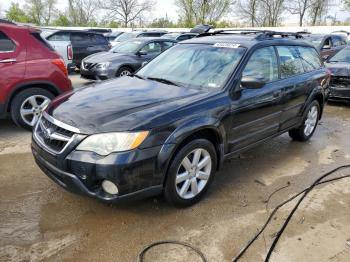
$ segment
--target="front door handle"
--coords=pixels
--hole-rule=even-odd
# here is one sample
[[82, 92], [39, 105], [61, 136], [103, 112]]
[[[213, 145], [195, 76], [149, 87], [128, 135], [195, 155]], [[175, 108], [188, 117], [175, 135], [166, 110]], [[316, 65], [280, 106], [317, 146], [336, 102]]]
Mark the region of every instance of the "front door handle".
[[12, 63], [16, 62], [16, 59], [2, 59], [4, 60], [0, 60], [0, 63]]

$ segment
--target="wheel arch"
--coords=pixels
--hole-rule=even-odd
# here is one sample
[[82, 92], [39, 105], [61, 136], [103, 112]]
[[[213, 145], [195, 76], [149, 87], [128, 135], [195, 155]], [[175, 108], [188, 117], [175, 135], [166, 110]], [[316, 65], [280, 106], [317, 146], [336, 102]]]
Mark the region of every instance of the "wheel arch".
[[311, 102], [315, 100], [319, 103], [320, 107], [320, 114], [319, 119], [321, 119], [323, 114], [323, 111], [325, 103], [325, 96], [323, 92], [322, 91], [321, 87], [318, 89], [314, 89], [316, 90], [312, 93], [311, 94], [304, 105], [303, 112], [302, 110], [303, 114], [304, 114], [307, 107]]
[[179, 150], [190, 141], [201, 138], [209, 140], [214, 146], [217, 154], [217, 169], [221, 168], [224, 158], [224, 143], [226, 134], [225, 133], [224, 128], [217, 119], [209, 118], [203, 119], [195, 119], [180, 126], [170, 135], [162, 147], [159, 154], [158, 159], [158, 166], [159, 170], [163, 173], [163, 186], [166, 181], [167, 172], [171, 162]]
[[5, 105], [6, 111], [6, 112], [10, 112], [12, 103], [14, 98], [21, 92], [30, 88], [40, 88], [46, 90], [50, 92], [54, 95], [56, 96], [60, 94], [61, 93], [59, 89], [56, 85], [48, 81], [33, 81], [24, 83], [21, 84], [16, 86], [12, 91], [9, 96]]

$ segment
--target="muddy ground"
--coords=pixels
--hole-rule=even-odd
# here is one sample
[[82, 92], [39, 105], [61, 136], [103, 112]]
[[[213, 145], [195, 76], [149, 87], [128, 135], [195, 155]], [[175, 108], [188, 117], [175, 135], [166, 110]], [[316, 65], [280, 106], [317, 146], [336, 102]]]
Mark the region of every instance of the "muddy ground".
[[[140, 250], [146, 245], [158, 240], [179, 240], [192, 244], [203, 252], [209, 261], [230, 261], [262, 225], [273, 207], [285, 199], [309, 185], [322, 174], [333, 168], [346, 163], [350, 164], [350, 107], [342, 104], [331, 104], [326, 107], [324, 116], [313, 138], [307, 143], [292, 142], [286, 134], [244, 153], [240, 157], [228, 161], [216, 177], [204, 200], [192, 207], [184, 209], [176, 209], [168, 205], [161, 197], [148, 199], [121, 205], [110, 206], [91, 199], [68, 193], [54, 183], [40, 171], [36, 165], [30, 152], [30, 134], [16, 127], [9, 121], [0, 120], [0, 261], [135, 261]], [[350, 261], [350, 178], [320, 186], [307, 197], [283, 234], [270, 261]], [[295, 203], [295, 200], [278, 212], [264, 233], [240, 261], [262, 261], [277, 231]], [[145, 261], [202, 261], [188, 249], [171, 245], [155, 247], [146, 256]], [[266, 201], [273, 191], [289, 184], [290, 185], [273, 195], [267, 205]], [[334, 175], [350, 174], [349, 168]], [[83, 84], [77, 77], [73, 77], [75, 84]]]

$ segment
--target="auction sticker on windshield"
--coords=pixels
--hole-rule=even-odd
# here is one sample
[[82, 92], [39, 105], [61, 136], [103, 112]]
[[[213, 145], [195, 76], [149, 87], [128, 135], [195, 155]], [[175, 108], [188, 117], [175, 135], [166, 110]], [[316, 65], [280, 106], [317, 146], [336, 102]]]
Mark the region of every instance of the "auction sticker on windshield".
[[240, 44], [228, 43], [217, 43], [213, 45], [214, 47], [227, 48], [237, 48], [241, 45]]

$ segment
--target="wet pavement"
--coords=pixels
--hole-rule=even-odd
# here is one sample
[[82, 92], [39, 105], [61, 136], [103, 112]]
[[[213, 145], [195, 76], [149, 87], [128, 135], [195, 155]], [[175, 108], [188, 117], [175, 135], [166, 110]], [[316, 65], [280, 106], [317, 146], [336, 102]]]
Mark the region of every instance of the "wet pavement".
[[[95, 200], [75, 195], [65, 191], [43, 174], [35, 164], [30, 151], [30, 134], [13, 125], [10, 121], [0, 120], [0, 261], [136, 261], [138, 253], [146, 245], [158, 240], [179, 240], [192, 244], [203, 252], [209, 261], [230, 261], [263, 224], [271, 210], [279, 203], [308, 186], [318, 177], [333, 168], [350, 162], [350, 107], [342, 104], [331, 104], [326, 107], [324, 116], [313, 138], [308, 143], [292, 142], [287, 135], [283, 135], [242, 154], [239, 157], [226, 162], [224, 168], [217, 174], [205, 198], [195, 206], [184, 209], [176, 209], [168, 205], [162, 197], [153, 198], [114, 206], [104, 204]], [[350, 261], [350, 178], [341, 180], [317, 187], [305, 200], [296, 213], [279, 242], [270, 261]], [[264, 233], [240, 261], [262, 261], [277, 231], [296, 202], [293, 201], [278, 212]], [[173, 245], [165, 245], [153, 248], [146, 254], [145, 261], [201, 261], [193, 252], [186, 248]], [[268, 203], [266, 201], [272, 192], [284, 186], [288, 186], [273, 195]], [[350, 174], [350, 168], [334, 175]], [[75, 75], [74, 83], [84, 84]]]

